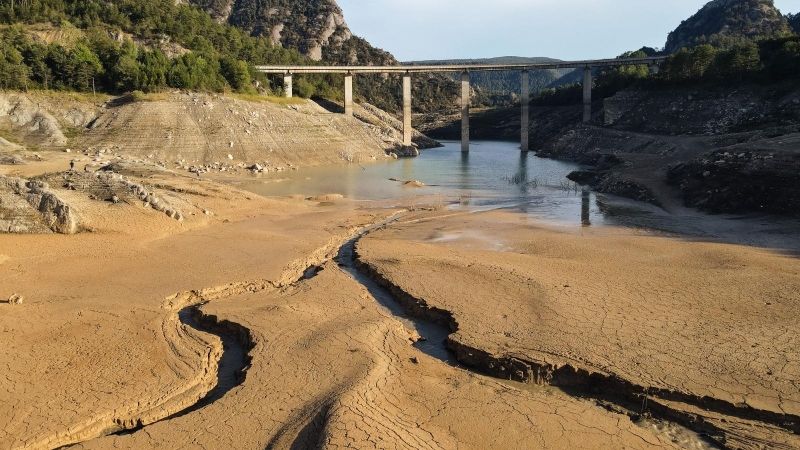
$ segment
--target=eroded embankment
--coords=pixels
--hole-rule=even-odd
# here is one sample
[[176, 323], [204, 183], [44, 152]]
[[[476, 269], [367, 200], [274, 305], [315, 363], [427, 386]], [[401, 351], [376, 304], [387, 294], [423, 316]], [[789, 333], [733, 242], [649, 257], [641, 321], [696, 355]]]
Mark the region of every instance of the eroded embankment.
[[[694, 395], [689, 393], [638, 385], [611, 373], [600, 371], [579, 363], [555, 364], [507, 355], [495, 355], [476, 347], [465, 344], [451, 334], [446, 341], [447, 348], [453, 352], [460, 363], [495, 377], [531, 384], [556, 386], [570, 394], [595, 398], [600, 405], [611, 410], [629, 415], [634, 420], [650, 416], [679, 423], [696, 432], [710, 436], [719, 443], [730, 448], [747, 448], [752, 446], [752, 442], [741, 444], [730, 440], [725, 428], [718, 426], [734, 418], [744, 427], [779, 429], [800, 435], [800, 417], [751, 407], [745, 404], [736, 404], [712, 397]], [[409, 315], [449, 327], [454, 334], [459, 330], [459, 324], [451, 312], [431, 305], [424, 299], [415, 297], [401, 287], [393, 283], [374, 266], [360, 258], [356, 247], [354, 254], [357, 269], [391, 292]]]

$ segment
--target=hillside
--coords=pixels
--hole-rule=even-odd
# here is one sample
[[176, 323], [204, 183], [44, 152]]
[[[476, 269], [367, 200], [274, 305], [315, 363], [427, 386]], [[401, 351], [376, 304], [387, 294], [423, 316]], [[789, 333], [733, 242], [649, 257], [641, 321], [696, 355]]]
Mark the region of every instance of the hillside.
[[0, 140], [0, 155], [34, 158], [38, 155], [49, 159], [70, 152], [80, 168], [121, 160], [142, 160], [176, 170], [193, 172], [197, 170], [236, 171], [258, 164], [265, 170], [356, 161], [368, 162], [382, 158], [401, 147], [402, 134], [375, 114], [358, 107], [356, 112], [362, 120], [328, 112], [313, 101], [297, 99], [254, 102], [234, 97], [196, 93], [158, 94], [136, 102], [130, 97], [99, 97], [32, 92], [0, 94], [0, 134], [7, 140]]
[[707, 4], [694, 15], [680, 24], [674, 31], [669, 34], [664, 50], [669, 53], [674, 53], [685, 47], [692, 47], [707, 43], [720, 47], [729, 47], [744, 43], [748, 40], [761, 37], [774, 37], [791, 33], [788, 21], [774, 5], [773, 0], [713, 0]]

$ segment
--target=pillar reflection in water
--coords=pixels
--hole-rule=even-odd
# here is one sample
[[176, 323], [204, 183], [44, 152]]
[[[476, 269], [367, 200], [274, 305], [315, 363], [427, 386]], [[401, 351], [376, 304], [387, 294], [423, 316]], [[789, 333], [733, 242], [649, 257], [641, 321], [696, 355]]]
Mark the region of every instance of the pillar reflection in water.
[[414, 165], [413, 158], [402, 158], [402, 164], [403, 180], [409, 181], [414, 179]]
[[590, 215], [590, 198], [591, 192], [585, 188], [582, 193], [581, 223], [585, 227], [591, 226]]
[[469, 152], [462, 152], [461, 157], [459, 173], [459, 180], [460, 188], [464, 190], [470, 189], [470, 164], [469, 162], [470, 156]]
[[527, 192], [529, 186], [528, 173], [528, 151], [524, 151], [520, 153], [519, 166], [519, 170], [514, 178], [514, 182], [518, 184], [520, 191], [523, 193]]

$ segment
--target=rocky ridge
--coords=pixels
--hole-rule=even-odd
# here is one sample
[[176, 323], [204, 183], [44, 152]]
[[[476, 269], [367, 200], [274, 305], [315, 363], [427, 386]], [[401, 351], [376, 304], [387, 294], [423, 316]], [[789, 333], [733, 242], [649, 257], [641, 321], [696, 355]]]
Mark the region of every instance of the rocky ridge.
[[729, 38], [753, 38], [763, 36], [771, 37], [790, 32], [788, 21], [774, 5], [773, 0], [714, 0], [709, 2], [694, 15], [685, 21], [669, 34], [665, 47], [665, 52], [674, 53], [684, 47], [691, 47], [698, 44], [707, 43], [712, 43]]

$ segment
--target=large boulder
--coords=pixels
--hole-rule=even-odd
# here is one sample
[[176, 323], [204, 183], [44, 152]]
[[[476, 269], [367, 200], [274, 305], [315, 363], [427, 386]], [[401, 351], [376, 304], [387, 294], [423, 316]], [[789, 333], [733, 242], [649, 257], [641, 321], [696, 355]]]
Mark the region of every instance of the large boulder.
[[20, 178], [0, 176], [0, 232], [7, 233], [50, 233], [73, 234], [79, 231], [79, 219], [74, 210], [54, 193], [48, 189], [47, 184], [40, 181], [31, 181]]

